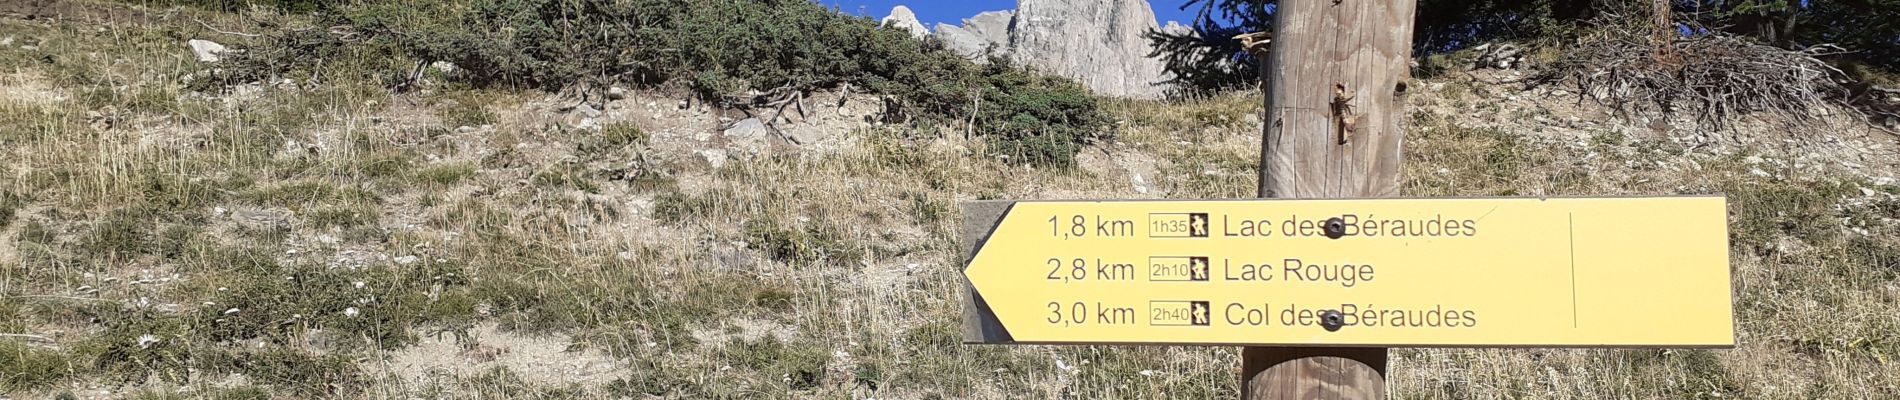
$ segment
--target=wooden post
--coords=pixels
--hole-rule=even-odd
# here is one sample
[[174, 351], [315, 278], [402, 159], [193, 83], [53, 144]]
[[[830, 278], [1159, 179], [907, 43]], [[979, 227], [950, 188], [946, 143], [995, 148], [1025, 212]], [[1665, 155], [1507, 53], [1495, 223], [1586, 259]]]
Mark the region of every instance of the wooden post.
[[[1403, 97], [1409, 85], [1411, 49], [1416, 0], [1299, 0], [1278, 2], [1272, 46], [1262, 77], [1268, 82], [1258, 195], [1271, 198], [1391, 197], [1400, 194]], [[1384, 399], [1387, 352], [1385, 348], [1328, 348], [1250, 347], [1243, 349], [1243, 399]]]

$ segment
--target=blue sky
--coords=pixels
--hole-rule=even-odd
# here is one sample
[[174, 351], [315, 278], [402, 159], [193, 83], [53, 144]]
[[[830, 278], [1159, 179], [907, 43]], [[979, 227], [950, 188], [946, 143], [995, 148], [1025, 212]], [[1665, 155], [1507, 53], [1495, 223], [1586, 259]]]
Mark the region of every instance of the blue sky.
[[[847, 14], [868, 16], [875, 19], [885, 17], [894, 6], [901, 4], [911, 8], [925, 25], [933, 27], [938, 23], [958, 25], [961, 20], [983, 11], [1008, 10], [1015, 8], [1016, 0], [813, 0], [818, 3], [830, 7], [835, 7]], [[1158, 23], [1163, 24], [1171, 20], [1185, 23], [1192, 19], [1192, 14], [1178, 9], [1184, 2], [1180, 0], [1149, 0], [1157, 15]]]

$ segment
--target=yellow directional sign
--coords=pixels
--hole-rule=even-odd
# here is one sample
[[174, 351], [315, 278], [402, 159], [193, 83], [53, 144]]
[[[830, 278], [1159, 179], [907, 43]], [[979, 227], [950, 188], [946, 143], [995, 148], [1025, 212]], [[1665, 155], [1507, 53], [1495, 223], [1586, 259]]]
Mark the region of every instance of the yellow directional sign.
[[1654, 198], [1536, 198], [992, 202], [966, 205], [965, 236], [971, 247], [965, 272], [973, 291], [966, 304], [965, 338], [970, 343], [1086, 343], [1421, 347], [1732, 347], [1734, 342], [1724, 197], [1658, 197]]

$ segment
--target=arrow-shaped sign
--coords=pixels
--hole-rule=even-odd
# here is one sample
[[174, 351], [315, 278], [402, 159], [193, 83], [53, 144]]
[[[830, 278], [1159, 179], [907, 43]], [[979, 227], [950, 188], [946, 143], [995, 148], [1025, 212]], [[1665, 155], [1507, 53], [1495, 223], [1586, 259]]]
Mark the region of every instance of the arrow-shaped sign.
[[965, 272], [973, 291], [966, 305], [965, 337], [970, 343], [1090, 343], [1351, 346], [1725, 347], [1734, 345], [1728, 260], [1725, 200], [1721, 197], [1656, 197], [1648, 198], [1571, 198], [986, 202], [966, 205], [966, 241], [972, 246]]

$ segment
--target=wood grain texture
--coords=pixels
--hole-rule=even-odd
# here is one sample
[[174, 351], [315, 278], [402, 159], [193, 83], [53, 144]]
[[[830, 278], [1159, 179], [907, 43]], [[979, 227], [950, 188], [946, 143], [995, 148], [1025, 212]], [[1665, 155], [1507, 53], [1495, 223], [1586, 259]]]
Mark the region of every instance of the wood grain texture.
[[[1390, 197], [1399, 195], [1404, 127], [1403, 97], [1408, 88], [1415, 0], [1296, 0], [1278, 2], [1272, 46], [1262, 76], [1266, 82], [1265, 127], [1262, 144], [1259, 196], [1269, 198], [1323, 198]], [[1242, 350], [1242, 398], [1254, 400], [1307, 399], [1381, 399], [1385, 397], [1386, 348], [1321, 348], [1249, 347]]]
[[1384, 348], [1303, 348], [1281, 347], [1248, 347], [1243, 350], [1243, 375], [1244, 399], [1381, 399], [1385, 397], [1385, 379], [1387, 352]]
[[[1404, 119], [1402, 98], [1410, 78], [1410, 56], [1415, 0], [1305, 0], [1284, 2], [1276, 16], [1276, 30], [1263, 77], [1268, 83], [1260, 185], [1261, 197], [1304, 198], [1385, 197], [1398, 195]], [[1336, 92], [1344, 88], [1345, 107], [1335, 107]], [[1352, 123], [1343, 125], [1340, 119], [1350, 119]]]

